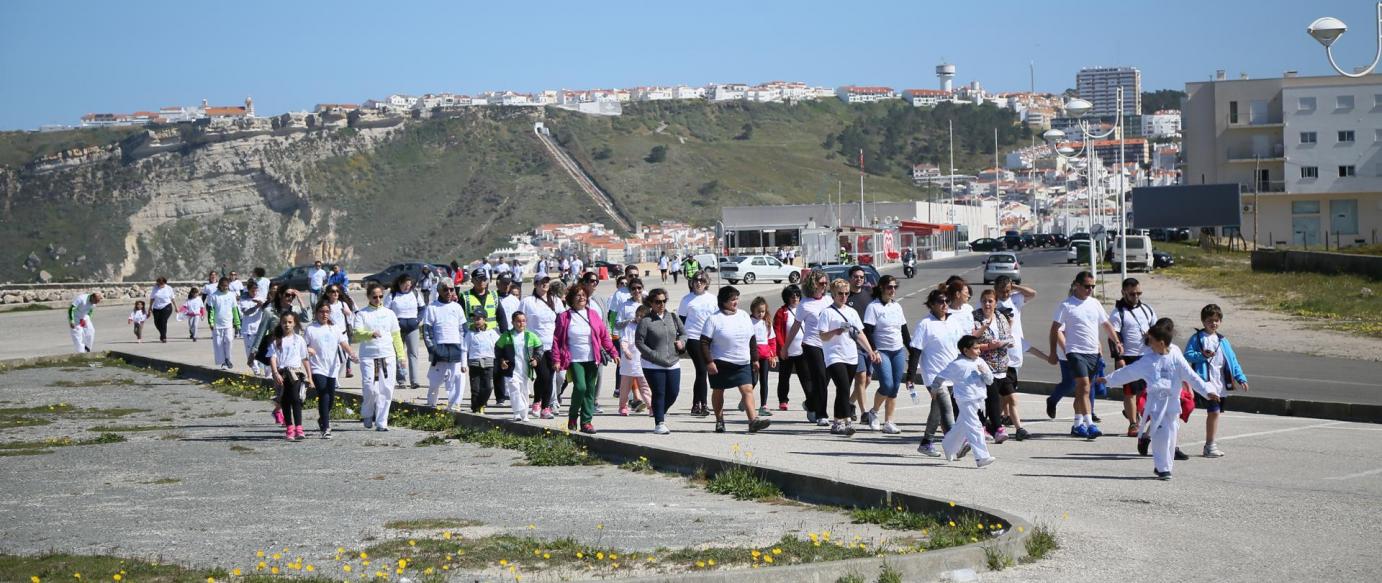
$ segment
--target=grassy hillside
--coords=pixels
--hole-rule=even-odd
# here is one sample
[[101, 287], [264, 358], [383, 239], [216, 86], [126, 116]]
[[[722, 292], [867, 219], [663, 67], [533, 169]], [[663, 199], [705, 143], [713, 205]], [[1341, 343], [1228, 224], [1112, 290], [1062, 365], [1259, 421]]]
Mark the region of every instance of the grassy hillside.
[[[1002, 127], [1001, 144], [1010, 145], [1021, 135], [1012, 125], [1012, 114], [993, 108], [915, 109], [902, 102], [849, 106], [832, 99], [795, 105], [739, 103], [661, 102], [631, 104], [619, 118], [593, 117], [558, 110], [549, 115], [549, 125], [562, 144], [635, 219], [646, 221], [676, 217], [707, 225], [719, 217], [720, 206], [763, 204], [813, 203], [834, 195], [840, 185], [848, 196], [858, 195], [858, 153], [843, 154], [842, 149], [864, 147], [869, 160], [865, 194], [873, 200], [924, 200], [926, 193], [910, 183], [911, 163], [926, 161], [946, 152], [944, 118], [956, 118], [957, 165], [963, 169], [992, 166], [992, 127]], [[665, 162], [649, 162], [651, 150], [659, 145], [667, 148]], [[928, 148], [894, 146], [898, 141], [908, 145], [925, 144]], [[964, 142], [960, 139], [981, 134], [989, 137]], [[841, 136], [851, 136], [847, 145]]]
[[125, 127], [96, 128], [43, 132], [11, 131], [0, 132], [0, 167], [8, 167], [17, 168], [36, 158], [69, 149], [97, 145], [105, 145], [117, 142], [139, 130], [135, 128]]

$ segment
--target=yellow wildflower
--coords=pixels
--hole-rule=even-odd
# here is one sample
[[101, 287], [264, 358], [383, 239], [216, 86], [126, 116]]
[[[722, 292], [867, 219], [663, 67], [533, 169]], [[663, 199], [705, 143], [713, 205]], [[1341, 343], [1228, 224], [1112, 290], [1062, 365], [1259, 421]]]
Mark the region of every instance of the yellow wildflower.
[[704, 568], [706, 565], [704, 561], [697, 561], [696, 566], [699, 568]]
[[270, 569], [271, 574], [276, 575], [280, 574], [280, 569], [276, 566], [275, 566]]
[[410, 539], [408, 542], [409, 546], [416, 546], [416, 540]]
[[596, 553], [596, 559], [599, 560], [604, 560], [605, 556], [603, 552], [602, 551]]
[[281, 554], [277, 553], [272, 554], [272, 559], [276, 561], [281, 559]]
[[235, 576], [239, 576], [241, 575], [241, 571], [239, 568], [235, 568], [231, 570], [231, 575]]
[[121, 574], [117, 573], [117, 574], [113, 575], [113, 580], [118, 582], [122, 580], [123, 578]]
[[259, 550], [258, 552], [257, 550], [256, 557], [258, 558], [262, 558], [265, 556], [265, 552], [263, 550]]
[[766, 556], [763, 560], [767, 563], [773, 563], [774, 561], [773, 557], [771, 556]]
[[500, 565], [503, 566], [507, 565], [508, 563], [509, 562], [505, 559], [501, 559], [499, 562]]
[[776, 547], [772, 549], [772, 553], [775, 555], [779, 555], [783, 552], [780, 548]]
[[344, 565], [343, 564], [343, 569], [345, 572], [349, 572], [352, 570], [352, 566], [348, 564]]
[[543, 553], [542, 556], [543, 559], [550, 559], [551, 557], [552, 556], [548, 553]]
[[[214, 577], [207, 577], [207, 580], [206, 578], [207, 583], [215, 583], [216, 581]], [[34, 583], [38, 583], [36, 580]]]
[[316, 570], [315, 569], [314, 565], [310, 565], [310, 564], [305, 567], [306, 572], [313, 572]]
[[713, 566], [716, 564], [716, 563], [714, 559], [708, 559], [707, 562], [708, 565]]
[[442, 536], [444, 540], [450, 540], [452, 537], [452, 533], [449, 531], [445, 531]]

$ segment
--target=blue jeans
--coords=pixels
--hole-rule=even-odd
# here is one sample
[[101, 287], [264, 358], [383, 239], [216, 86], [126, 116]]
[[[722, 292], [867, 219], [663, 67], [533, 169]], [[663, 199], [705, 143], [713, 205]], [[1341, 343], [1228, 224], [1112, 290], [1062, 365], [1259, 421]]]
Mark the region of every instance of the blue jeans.
[[890, 351], [878, 351], [883, 360], [873, 367], [877, 374], [879, 385], [877, 394], [892, 398], [897, 396], [901, 382], [905, 379], [905, 372], [907, 364], [907, 351], [903, 348]]
[[680, 369], [674, 370], [644, 368], [644, 375], [650, 387], [653, 412], [656, 424], [663, 424], [667, 412], [675, 402], [679, 394], [681, 374]]
[[1059, 364], [1061, 379], [1052, 392], [1047, 398], [1048, 403], [1055, 404], [1074, 390], [1075, 384], [1073, 373], [1067, 360], [1061, 359]]

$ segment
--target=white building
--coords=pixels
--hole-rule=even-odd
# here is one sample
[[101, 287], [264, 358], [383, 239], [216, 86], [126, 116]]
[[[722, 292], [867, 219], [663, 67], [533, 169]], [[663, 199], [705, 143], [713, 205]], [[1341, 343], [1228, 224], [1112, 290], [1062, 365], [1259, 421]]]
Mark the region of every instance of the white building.
[[675, 98], [675, 93], [673, 89], [668, 87], [639, 87], [634, 89], [633, 94], [635, 99], [639, 101], [653, 101], [670, 100]]
[[1178, 138], [1181, 134], [1181, 115], [1179, 110], [1161, 110], [1151, 114], [1142, 115], [1142, 133], [1144, 137], [1155, 139]]
[[943, 90], [919, 89], [909, 89], [903, 91], [902, 98], [915, 107], [932, 107], [949, 98], [950, 93]]
[[898, 98], [898, 96], [892, 88], [877, 86], [856, 86], [848, 85], [836, 88], [836, 96], [842, 101], [849, 104], [862, 103], [869, 103]]
[[1241, 228], [1243, 237], [1263, 245], [1322, 246], [1326, 235], [1331, 244], [1351, 245], [1371, 242], [1382, 227], [1382, 76], [1370, 75], [1359, 79], [1337, 76], [1205, 81], [1186, 84], [1183, 137], [1184, 179], [1190, 184], [1237, 183], [1243, 186]]
[[746, 84], [733, 83], [731, 84], [711, 84], [707, 89], [705, 97], [711, 101], [719, 102], [745, 99], [749, 88]]
[[690, 87], [683, 85], [679, 85], [673, 89], [673, 99], [703, 99], [706, 95], [706, 87]]
[[1117, 114], [1117, 88], [1123, 87], [1123, 115], [1128, 116], [1138, 115], [1141, 111], [1141, 75], [1138, 69], [1131, 67], [1097, 67], [1083, 69], [1077, 74], [1076, 89], [1080, 98], [1091, 102], [1094, 106], [1090, 114], [1098, 116], [1110, 116]]

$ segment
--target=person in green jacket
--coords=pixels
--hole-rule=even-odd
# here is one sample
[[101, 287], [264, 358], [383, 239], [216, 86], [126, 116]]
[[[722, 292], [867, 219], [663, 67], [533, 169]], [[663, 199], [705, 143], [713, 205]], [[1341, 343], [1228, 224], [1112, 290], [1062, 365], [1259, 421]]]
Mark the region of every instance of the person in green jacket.
[[516, 311], [511, 318], [512, 326], [500, 336], [495, 345], [495, 355], [500, 375], [504, 377], [506, 390], [513, 412], [513, 421], [527, 422], [529, 413], [529, 395], [538, 365], [537, 358], [542, 352], [542, 342], [538, 335], [526, 329], [526, 314]]
[[688, 255], [683, 264], [683, 271], [688, 282], [688, 283], [695, 279], [696, 275], [701, 271], [702, 267], [693, 255]]

